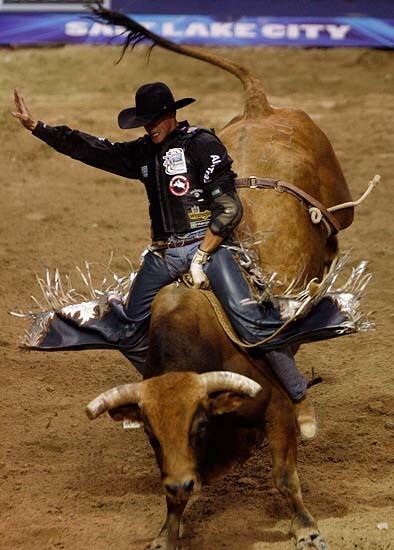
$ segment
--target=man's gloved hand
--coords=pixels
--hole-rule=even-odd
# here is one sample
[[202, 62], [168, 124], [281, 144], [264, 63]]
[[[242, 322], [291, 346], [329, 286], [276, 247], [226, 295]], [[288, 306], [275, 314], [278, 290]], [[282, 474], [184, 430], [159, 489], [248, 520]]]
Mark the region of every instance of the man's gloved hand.
[[209, 253], [205, 252], [198, 248], [193, 258], [190, 266], [189, 273], [191, 280], [193, 288], [208, 288], [209, 282], [208, 278], [204, 272], [203, 267], [209, 259]]

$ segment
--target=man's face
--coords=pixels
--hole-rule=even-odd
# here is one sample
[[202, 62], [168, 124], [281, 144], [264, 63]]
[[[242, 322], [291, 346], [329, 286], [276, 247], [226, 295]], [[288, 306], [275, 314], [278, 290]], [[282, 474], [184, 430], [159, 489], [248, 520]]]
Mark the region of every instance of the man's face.
[[163, 142], [170, 133], [174, 130], [177, 125], [177, 122], [175, 117], [175, 113], [168, 113], [158, 118], [143, 127], [149, 135], [151, 140], [155, 144], [159, 144]]

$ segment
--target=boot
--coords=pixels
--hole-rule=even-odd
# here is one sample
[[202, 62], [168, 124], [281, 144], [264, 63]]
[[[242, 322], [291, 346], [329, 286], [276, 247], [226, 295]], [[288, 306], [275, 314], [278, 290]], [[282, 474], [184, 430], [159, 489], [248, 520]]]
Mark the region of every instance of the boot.
[[316, 436], [318, 428], [317, 423], [314, 407], [310, 400], [306, 394], [303, 398], [298, 401], [294, 401], [294, 406], [296, 421], [301, 437], [302, 441], [308, 441], [312, 440]]

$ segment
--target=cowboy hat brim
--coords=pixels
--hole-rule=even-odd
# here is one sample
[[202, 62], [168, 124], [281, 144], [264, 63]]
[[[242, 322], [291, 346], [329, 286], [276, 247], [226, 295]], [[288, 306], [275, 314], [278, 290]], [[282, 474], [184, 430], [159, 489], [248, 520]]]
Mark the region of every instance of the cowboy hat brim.
[[175, 111], [196, 101], [194, 98], [183, 98], [163, 107], [160, 111], [153, 113], [137, 115], [136, 108], [128, 108], [121, 111], [118, 116], [118, 123], [120, 128], [125, 129], [137, 128], [148, 124], [157, 118], [169, 112]]

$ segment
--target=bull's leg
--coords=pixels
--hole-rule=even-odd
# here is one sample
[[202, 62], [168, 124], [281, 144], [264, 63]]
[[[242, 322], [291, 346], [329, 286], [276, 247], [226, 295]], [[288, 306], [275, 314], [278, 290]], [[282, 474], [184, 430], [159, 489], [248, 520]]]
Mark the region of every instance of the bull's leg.
[[161, 529], [157, 538], [155, 538], [147, 548], [147, 550], [176, 550], [179, 536], [180, 522], [187, 503], [187, 500], [179, 502], [174, 502], [167, 497], [167, 514], [166, 519]]
[[273, 464], [273, 477], [277, 488], [286, 499], [290, 507], [292, 516], [290, 531], [291, 535], [295, 538], [297, 550], [313, 549], [328, 550], [328, 546], [325, 540], [320, 534], [317, 524], [312, 516], [303, 503], [301, 488], [296, 466], [297, 456], [297, 447], [296, 430], [291, 403], [282, 403], [269, 406], [267, 413], [266, 432], [271, 451]]

